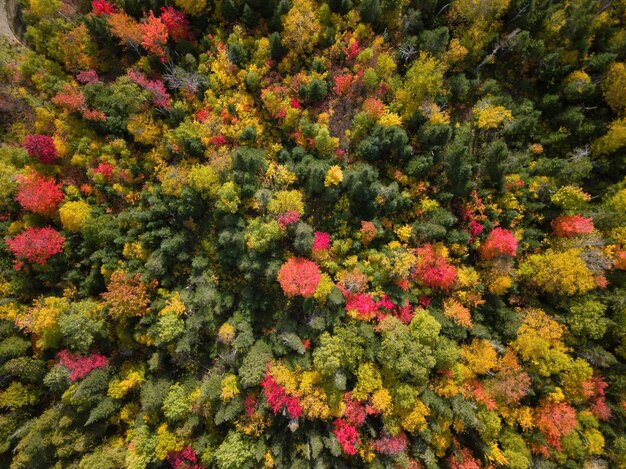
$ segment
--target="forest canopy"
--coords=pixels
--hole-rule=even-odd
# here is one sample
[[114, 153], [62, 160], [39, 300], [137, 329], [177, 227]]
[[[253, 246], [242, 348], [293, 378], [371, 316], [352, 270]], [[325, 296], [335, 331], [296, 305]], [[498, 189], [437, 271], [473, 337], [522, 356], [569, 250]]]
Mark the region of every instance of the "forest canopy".
[[20, 9], [26, 32], [18, 45], [0, 37], [0, 466], [12, 469], [285, 468], [626, 468], [626, 1], [586, 0], [22, 0]]

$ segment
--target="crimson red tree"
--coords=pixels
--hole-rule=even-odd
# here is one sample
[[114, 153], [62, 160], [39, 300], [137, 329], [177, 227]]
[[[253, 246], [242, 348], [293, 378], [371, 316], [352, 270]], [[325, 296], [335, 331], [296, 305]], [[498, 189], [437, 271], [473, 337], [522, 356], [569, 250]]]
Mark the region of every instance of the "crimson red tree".
[[27, 150], [29, 157], [38, 159], [40, 162], [48, 164], [53, 162], [57, 159], [58, 155], [53, 139], [49, 136], [37, 134], [29, 134], [24, 138], [23, 147]]
[[160, 19], [167, 28], [169, 35], [174, 41], [178, 41], [182, 39], [191, 39], [190, 25], [184, 13], [170, 6], [161, 8], [162, 13]]
[[42, 176], [36, 173], [32, 173], [18, 178], [18, 192], [16, 196], [16, 201], [25, 209], [34, 213], [45, 216], [53, 216], [56, 212], [64, 196], [60, 184], [56, 184], [53, 179]]
[[65, 239], [59, 232], [50, 227], [40, 228], [36, 228], [30, 227], [23, 232], [13, 237], [5, 240], [9, 250], [15, 256], [15, 261], [14, 265], [17, 270], [22, 269], [24, 259], [32, 264], [45, 265], [52, 256], [58, 253], [62, 252]]
[[487, 260], [503, 256], [507, 256], [514, 257], [516, 254], [518, 242], [514, 235], [508, 230], [500, 228], [495, 228], [489, 235], [487, 239], [481, 245], [479, 249], [480, 256], [483, 260]]
[[451, 287], [456, 278], [456, 269], [449, 263], [447, 259], [437, 252], [434, 246], [427, 244], [422, 247], [417, 249], [418, 262], [414, 270], [414, 276], [427, 286], [433, 288], [447, 289]]

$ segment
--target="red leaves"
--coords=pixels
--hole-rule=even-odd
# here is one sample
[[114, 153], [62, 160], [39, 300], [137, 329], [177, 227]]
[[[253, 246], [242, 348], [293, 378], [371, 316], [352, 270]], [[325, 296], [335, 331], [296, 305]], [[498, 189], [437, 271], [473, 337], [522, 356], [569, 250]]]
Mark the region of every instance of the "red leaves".
[[269, 364], [266, 376], [261, 383], [264, 393], [267, 402], [274, 414], [276, 414], [284, 409], [285, 409], [291, 419], [298, 419], [302, 412], [299, 400], [296, 396], [288, 396], [283, 386], [277, 383], [273, 376], [270, 373]]
[[551, 224], [555, 234], [560, 237], [570, 238], [577, 235], [590, 233], [593, 231], [594, 227], [592, 218], [586, 218], [579, 215], [563, 215], [554, 219]]
[[351, 293], [345, 286], [340, 284], [338, 287], [342, 292], [346, 301], [345, 308], [347, 312], [356, 312], [358, 319], [367, 320], [375, 319], [382, 322], [387, 316], [392, 315], [405, 324], [409, 324], [413, 316], [413, 308], [406, 298], [403, 306], [397, 305], [392, 302], [386, 294], [383, 294], [381, 298], [377, 301], [374, 300], [371, 294], [365, 293]]
[[106, 122], [107, 119], [105, 114], [101, 111], [92, 109], [86, 109], [82, 111], [82, 116], [87, 120], [103, 122]]
[[383, 102], [377, 98], [367, 98], [363, 103], [362, 110], [370, 117], [376, 119], [382, 117], [385, 111], [385, 106]]
[[93, 14], [98, 16], [103, 15], [109, 15], [116, 12], [116, 7], [114, 4], [110, 3], [105, 0], [94, 0], [91, 2], [92, 12]]
[[79, 72], [76, 76], [76, 80], [80, 83], [87, 84], [95, 84], [99, 82], [99, 76], [95, 70], [87, 70]]
[[467, 390], [475, 401], [484, 405], [489, 410], [495, 410], [497, 407], [497, 405], [490, 393], [481, 382], [477, 380], [473, 380], [466, 385]]
[[334, 429], [333, 431], [344, 453], [350, 455], [356, 455], [356, 446], [359, 440], [359, 434], [357, 428], [347, 423], [341, 419], [338, 419], [333, 422]]
[[168, 110], [171, 108], [170, 100], [171, 97], [167, 91], [162, 81], [158, 80], [148, 80], [142, 73], [131, 70], [128, 73], [129, 78], [138, 85], [151, 92], [153, 97], [153, 105]]
[[23, 147], [27, 150], [28, 154], [31, 158], [37, 158], [42, 163], [48, 164], [53, 162], [57, 159], [58, 155], [53, 139], [49, 136], [36, 134], [30, 134], [25, 137], [23, 144]]
[[344, 49], [343, 47], [343, 51], [346, 55], [346, 60], [350, 61], [356, 58], [359, 52], [359, 46], [358, 41], [353, 39], [349, 43]]
[[205, 108], [200, 110], [195, 114], [196, 119], [200, 122], [203, 123], [208, 120], [209, 116], [210, 117], [210, 110]]
[[478, 459], [474, 458], [469, 448], [463, 448], [457, 452], [451, 455], [448, 459], [450, 469], [480, 469], [482, 466]]
[[93, 174], [100, 174], [107, 180], [111, 178], [113, 174], [114, 167], [110, 164], [105, 162], [101, 162], [97, 167], [93, 169]]
[[229, 142], [228, 141], [225, 136], [221, 135], [217, 135], [217, 136], [211, 138], [209, 142], [212, 145], [218, 148], [223, 146], [227, 144]]
[[51, 257], [56, 254], [62, 252], [65, 239], [62, 235], [51, 227], [39, 228], [31, 227], [17, 236], [5, 240], [8, 248], [16, 258], [14, 265], [16, 270], [20, 270], [23, 265], [22, 259], [26, 259], [29, 263], [44, 266]]
[[245, 413], [248, 417], [252, 416], [256, 410], [257, 404], [257, 397], [255, 393], [250, 393], [248, 394], [247, 394], [243, 401], [243, 402]]
[[583, 388], [585, 396], [589, 401], [591, 405], [591, 410], [598, 420], [606, 421], [611, 417], [612, 413], [606, 402], [605, 393], [605, 388], [609, 386], [602, 377], [597, 376], [589, 379], [583, 383]]
[[489, 237], [480, 245], [479, 252], [482, 260], [487, 260], [502, 256], [508, 256], [515, 257], [518, 244], [518, 242], [513, 233], [508, 230], [500, 228], [495, 228], [489, 235]]
[[145, 21], [140, 24], [142, 35], [141, 45], [149, 52], [163, 59], [167, 56], [166, 46], [169, 33], [168, 28], [161, 18], [156, 18], [151, 10]]
[[298, 222], [300, 218], [300, 212], [293, 210], [279, 214], [276, 218], [279, 225], [283, 229], [290, 225]]
[[303, 258], [293, 257], [283, 264], [278, 274], [278, 280], [286, 296], [292, 297], [300, 295], [306, 298], [312, 297], [321, 279], [321, 273], [318, 265], [314, 262]]
[[481, 224], [477, 221], [471, 218], [470, 223], [470, 230], [471, 240], [472, 240], [477, 236], [482, 233], [482, 232], [484, 228], [482, 224]]
[[448, 260], [437, 252], [434, 246], [427, 244], [422, 247], [417, 249], [418, 260], [413, 275], [428, 287], [441, 289], [445, 290], [451, 287], [456, 278], [456, 270], [453, 265], [448, 262]]
[[179, 451], [173, 451], [168, 454], [167, 460], [170, 465], [171, 469], [200, 469], [203, 467], [198, 464], [197, 457], [195, 452], [191, 446], [187, 446]]
[[561, 437], [570, 434], [574, 429], [576, 425], [576, 411], [572, 406], [565, 402], [556, 403], [546, 402], [539, 407], [536, 412], [536, 424], [538, 428], [544, 436], [549, 444], [560, 451], [561, 447], [560, 441]]
[[358, 401], [350, 397], [349, 393], [344, 394], [345, 409], [343, 418], [346, 423], [355, 427], [358, 427], [364, 423], [366, 418], [366, 411], [364, 406]]
[[340, 75], [335, 78], [335, 82], [333, 90], [336, 95], [341, 96], [348, 92], [348, 91], [352, 82], [353, 75], [349, 74]]
[[374, 317], [378, 311], [378, 306], [375, 300], [367, 293], [362, 293], [350, 294], [349, 292], [345, 292], [344, 294], [346, 298], [346, 311], [357, 311], [360, 318], [368, 320]]
[[56, 184], [53, 179], [42, 176], [37, 173], [32, 173], [18, 178], [18, 192], [15, 199], [24, 209], [43, 216], [54, 216], [58, 208], [64, 197], [64, 195], [61, 189], [61, 184]]
[[167, 29], [170, 37], [175, 41], [178, 41], [182, 39], [191, 39], [190, 25], [186, 17], [185, 13], [181, 12], [170, 6], [166, 7], [162, 7], [160, 19]]
[[404, 433], [400, 433], [395, 436], [385, 434], [373, 443], [373, 449], [381, 454], [388, 455], [392, 455], [401, 453], [405, 452], [408, 445], [408, 439]]
[[498, 373], [497, 379], [490, 383], [490, 389], [497, 399], [502, 401], [508, 405], [517, 405], [523, 397], [527, 395], [529, 390], [531, 387], [531, 380], [529, 376], [526, 372], [519, 370], [506, 370], [506, 369]]
[[312, 247], [312, 251], [328, 250], [330, 243], [330, 234], [323, 232], [317, 231], [314, 235], [314, 241]]
[[302, 109], [302, 105], [301, 104], [297, 99], [293, 98], [291, 100], [291, 104], [292, 108], [298, 109]]
[[88, 375], [93, 369], [104, 368], [108, 363], [107, 358], [96, 353], [86, 357], [81, 357], [80, 355], [71, 353], [68, 349], [58, 352], [57, 357], [60, 361], [62, 365], [70, 370], [70, 379], [74, 381], [81, 379]]
[[[89, 109], [86, 104], [83, 92], [71, 86], [66, 84], [63, 91], [58, 93], [52, 98], [52, 102], [57, 105], [66, 109], [70, 112], [80, 112], [85, 119], [95, 121], [107, 121], [104, 112], [93, 109]], [[83, 78], [86, 80], [93, 80], [88, 76]], [[97, 73], [96, 75], [95, 81], [98, 82]]]
[[83, 93], [79, 90], [75, 88], [70, 85], [66, 84], [63, 91], [58, 92], [52, 99], [52, 101], [54, 104], [65, 108], [71, 112], [77, 111], [83, 109], [85, 106], [85, 99]]

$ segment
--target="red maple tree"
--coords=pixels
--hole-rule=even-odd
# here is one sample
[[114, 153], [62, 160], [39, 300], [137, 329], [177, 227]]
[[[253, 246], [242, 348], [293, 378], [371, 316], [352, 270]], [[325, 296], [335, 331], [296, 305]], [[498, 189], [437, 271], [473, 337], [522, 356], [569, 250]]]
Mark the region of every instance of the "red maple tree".
[[64, 197], [60, 184], [56, 184], [54, 180], [34, 172], [29, 174], [17, 177], [18, 185], [18, 191], [15, 199], [24, 209], [43, 216], [54, 216], [58, 208]]
[[19, 271], [23, 266], [23, 261], [25, 260], [32, 264], [44, 266], [52, 256], [63, 251], [63, 248], [65, 239], [59, 232], [50, 227], [40, 228], [29, 227], [23, 232], [11, 238], [7, 238], [5, 242], [10, 252], [15, 256], [14, 268]]
[[548, 444], [560, 451], [561, 447], [560, 439], [573, 431], [577, 423], [576, 416], [576, 410], [569, 404], [565, 402], [553, 403], [555, 402], [544, 402], [536, 411], [536, 426], [545, 437]]
[[174, 41], [178, 41], [182, 39], [191, 39], [190, 25], [186, 17], [185, 13], [177, 10], [170, 6], [160, 8], [162, 13], [160, 17], [161, 21], [166, 27], [170, 36]]
[[37, 158], [40, 162], [48, 164], [53, 162], [57, 159], [58, 155], [53, 139], [49, 136], [37, 134], [29, 134], [24, 138], [23, 146], [27, 151], [28, 155], [32, 158]]
[[355, 455], [357, 451], [356, 447], [359, 441], [359, 433], [355, 426], [346, 423], [343, 419], [338, 419], [333, 422], [334, 427], [333, 431], [344, 453], [350, 455]]
[[295, 296], [300, 295], [306, 298], [312, 297], [321, 279], [321, 273], [318, 265], [314, 262], [303, 258], [293, 257], [284, 263], [280, 270], [277, 278], [286, 296]]
[[267, 402], [274, 414], [281, 412], [284, 408], [291, 419], [296, 419], [300, 417], [302, 410], [298, 396], [291, 396], [287, 394], [285, 389], [282, 385], [278, 384], [271, 374], [271, 366], [268, 364], [266, 375], [261, 384]]
[[163, 59], [167, 56], [166, 46], [169, 34], [168, 28], [161, 18], [156, 18], [151, 10], [143, 23], [140, 24], [142, 35], [141, 45], [149, 52]]
[[314, 235], [314, 241], [312, 247], [312, 251], [328, 250], [330, 243], [331, 238], [329, 233], [322, 232], [317, 231]]
[[447, 289], [451, 287], [456, 278], [456, 269], [448, 260], [437, 252], [434, 246], [427, 244], [416, 250], [418, 261], [415, 266], [413, 276], [420, 280], [425, 285], [432, 288]]
[[108, 363], [107, 358], [99, 354], [94, 354], [84, 357], [73, 353], [68, 350], [63, 350], [56, 354], [62, 365], [70, 371], [70, 379], [74, 381], [81, 379], [88, 375], [93, 370], [99, 368], [104, 368]]
[[515, 257], [518, 244], [517, 240], [511, 231], [501, 228], [495, 228], [489, 235], [487, 239], [482, 243], [479, 249], [479, 253], [482, 260], [487, 260], [503, 256]]
[[98, 16], [101, 15], [109, 15], [116, 12], [117, 10], [115, 5], [104, 0], [94, 0], [91, 2], [92, 12], [93, 14]]
[[555, 234], [560, 237], [570, 238], [577, 235], [590, 233], [593, 231], [594, 227], [592, 218], [586, 218], [579, 215], [563, 215], [554, 219], [551, 224]]
[[85, 99], [83, 93], [79, 89], [75, 88], [68, 84], [65, 84], [63, 91], [59, 91], [52, 99], [53, 103], [70, 111], [71, 112], [82, 110], [85, 106]]

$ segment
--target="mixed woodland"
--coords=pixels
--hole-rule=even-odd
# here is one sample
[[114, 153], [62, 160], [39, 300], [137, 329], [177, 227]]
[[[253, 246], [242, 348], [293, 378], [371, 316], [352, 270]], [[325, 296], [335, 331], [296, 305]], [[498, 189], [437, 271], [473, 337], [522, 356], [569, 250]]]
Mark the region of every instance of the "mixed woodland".
[[305, 468], [475, 469], [480, 468], [626, 468], [626, 0], [21, 0], [21, 14], [26, 27], [23, 46], [0, 41], [0, 466], [12, 469]]

